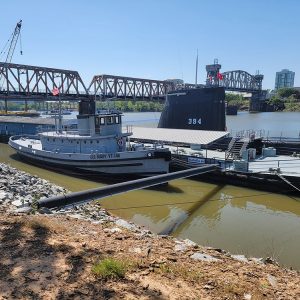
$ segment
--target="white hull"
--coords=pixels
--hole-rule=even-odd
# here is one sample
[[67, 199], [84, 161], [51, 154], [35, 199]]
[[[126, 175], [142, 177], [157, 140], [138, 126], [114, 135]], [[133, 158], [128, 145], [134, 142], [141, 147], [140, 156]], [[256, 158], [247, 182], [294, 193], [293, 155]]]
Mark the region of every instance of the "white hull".
[[128, 151], [113, 153], [94, 153], [90, 154], [74, 153], [57, 153], [41, 150], [38, 144], [33, 143], [29, 143], [35, 140], [18, 138], [15, 137], [10, 139], [9, 144], [12, 147], [23, 157], [43, 165], [47, 165], [61, 169], [70, 169], [87, 173], [96, 173], [118, 175], [123, 175], [128, 174], [132, 175], [147, 176], [166, 173], [169, 171], [169, 161], [167, 157], [167, 152], [151, 150], [137, 151]]

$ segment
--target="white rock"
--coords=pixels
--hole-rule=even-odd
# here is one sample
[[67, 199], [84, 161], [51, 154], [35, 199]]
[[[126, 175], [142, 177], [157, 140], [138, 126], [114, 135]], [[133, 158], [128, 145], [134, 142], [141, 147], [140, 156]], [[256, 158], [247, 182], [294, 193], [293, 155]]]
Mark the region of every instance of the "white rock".
[[277, 287], [277, 279], [273, 276], [269, 274], [268, 273], [267, 278], [272, 287], [275, 287], [273, 288]]
[[130, 251], [131, 252], [135, 253], [140, 254], [142, 253], [142, 249], [139, 247], [135, 247], [137, 248], [131, 248]]
[[129, 222], [126, 221], [122, 219], [119, 219], [114, 223], [119, 226], [127, 229], [132, 231], [137, 230], [137, 226], [129, 223]]
[[244, 300], [251, 300], [252, 299], [252, 295], [248, 293], [245, 293], [244, 296]]
[[190, 247], [194, 247], [197, 246], [197, 243], [196, 243], [189, 239], [186, 239], [182, 241], [186, 244], [186, 245]]
[[264, 264], [263, 259], [264, 258], [257, 258], [253, 257], [248, 260], [250, 260], [258, 264]]
[[4, 191], [0, 191], [0, 200], [5, 200], [7, 198], [8, 194], [8, 193]]
[[115, 228], [106, 228], [105, 227], [104, 232], [115, 233], [119, 233], [123, 231], [119, 228], [117, 227], [113, 227]]
[[187, 250], [188, 248], [189, 247], [185, 244], [181, 243], [180, 244], [176, 244], [174, 248], [175, 251], [179, 251], [183, 252]]
[[17, 207], [23, 207], [24, 205], [22, 201], [20, 200], [16, 200], [12, 202], [12, 206], [13, 205]]
[[231, 255], [232, 258], [241, 262], [247, 262], [248, 263], [249, 262], [247, 258], [243, 255]]
[[33, 209], [29, 206], [25, 206], [23, 207], [17, 208], [15, 211], [15, 212], [20, 213], [30, 213], [32, 210]]
[[190, 256], [191, 259], [203, 261], [212, 262], [220, 261], [221, 260], [207, 254], [199, 253], [201, 252], [197, 252]]

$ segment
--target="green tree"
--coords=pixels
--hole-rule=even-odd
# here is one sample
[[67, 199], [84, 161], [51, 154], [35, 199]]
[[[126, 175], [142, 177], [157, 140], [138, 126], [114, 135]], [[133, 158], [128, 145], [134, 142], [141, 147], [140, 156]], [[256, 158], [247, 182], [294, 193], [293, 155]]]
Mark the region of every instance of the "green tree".
[[276, 94], [280, 97], [284, 98], [288, 98], [289, 97], [294, 96], [294, 98], [299, 99], [300, 97], [300, 93], [297, 89], [291, 88], [282, 88], [278, 89]]
[[280, 97], [277, 95], [273, 96], [272, 96], [268, 102], [269, 105], [273, 105], [274, 106], [274, 110], [276, 111], [283, 110], [285, 107], [284, 100]]
[[246, 106], [248, 105], [248, 101], [244, 99], [242, 95], [240, 94], [226, 93], [225, 96], [225, 100], [229, 106], [237, 106], [239, 110], [242, 106]]

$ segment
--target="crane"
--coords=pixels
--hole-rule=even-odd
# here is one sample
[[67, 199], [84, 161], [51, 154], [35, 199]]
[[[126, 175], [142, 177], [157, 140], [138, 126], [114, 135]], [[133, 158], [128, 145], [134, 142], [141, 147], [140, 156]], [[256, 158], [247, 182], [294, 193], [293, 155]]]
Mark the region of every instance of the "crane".
[[[5, 61], [6, 63], [10, 63], [12, 59], [15, 49], [17, 42], [21, 33], [22, 21], [21, 19], [17, 24], [11, 36], [4, 47], [0, 54], [0, 55], [5, 53], [5, 49], [10, 41], [9, 49], [7, 53]], [[20, 40], [20, 45], [21, 49], [20, 52], [21, 56], [23, 54], [21, 42], [21, 38]]]
[[[5, 54], [5, 50], [7, 49], [8, 44], [9, 44], [9, 48], [6, 56], [5, 63], [10, 63], [12, 59], [15, 49], [17, 43], [20, 35], [20, 54], [22, 55], [23, 53], [22, 48], [21, 37], [20, 33], [21, 35], [22, 20], [20, 20], [17, 24], [11, 36], [8, 40], [0, 54], [1, 57], [1, 54]], [[1, 69], [0, 70], [0, 93], [3, 89], [3, 87], [5, 80], [4, 75]], [[7, 114], [7, 101], [5, 101], [5, 111]]]

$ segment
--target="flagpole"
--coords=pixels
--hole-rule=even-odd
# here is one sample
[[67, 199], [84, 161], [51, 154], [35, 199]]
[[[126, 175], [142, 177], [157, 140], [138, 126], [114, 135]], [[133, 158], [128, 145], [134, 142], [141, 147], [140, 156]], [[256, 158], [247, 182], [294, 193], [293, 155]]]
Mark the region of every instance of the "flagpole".
[[196, 64], [196, 68], [195, 83], [196, 88], [197, 86], [197, 82], [198, 68], [198, 48], [197, 51]]
[[59, 133], [62, 133], [62, 121], [61, 106], [61, 96], [59, 91]]

